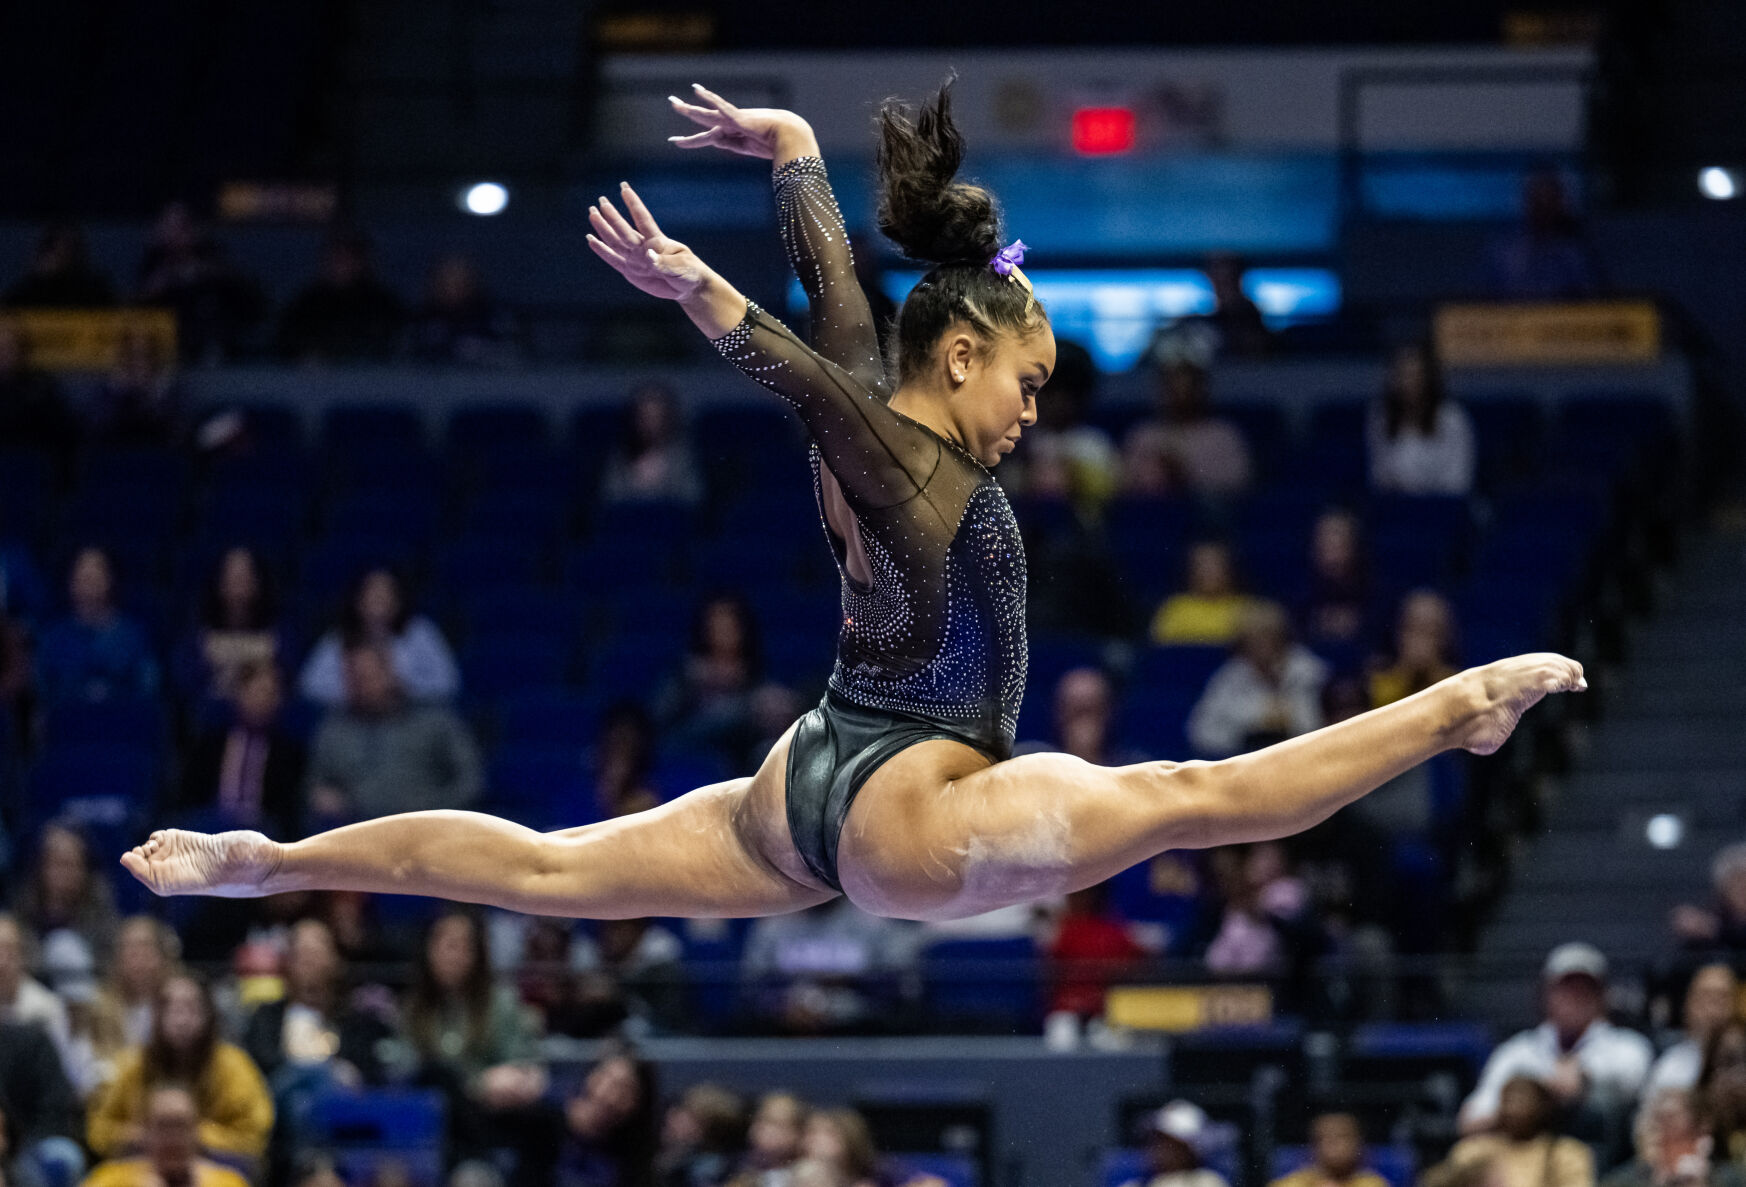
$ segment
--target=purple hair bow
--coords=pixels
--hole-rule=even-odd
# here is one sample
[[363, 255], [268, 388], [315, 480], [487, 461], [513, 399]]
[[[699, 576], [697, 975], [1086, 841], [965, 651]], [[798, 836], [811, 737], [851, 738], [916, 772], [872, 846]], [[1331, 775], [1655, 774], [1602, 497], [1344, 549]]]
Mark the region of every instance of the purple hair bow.
[[999, 275], [1010, 277], [1015, 267], [1023, 264], [1025, 255], [1026, 246], [1021, 239], [1015, 239], [1013, 243], [997, 252], [990, 262], [991, 269]]

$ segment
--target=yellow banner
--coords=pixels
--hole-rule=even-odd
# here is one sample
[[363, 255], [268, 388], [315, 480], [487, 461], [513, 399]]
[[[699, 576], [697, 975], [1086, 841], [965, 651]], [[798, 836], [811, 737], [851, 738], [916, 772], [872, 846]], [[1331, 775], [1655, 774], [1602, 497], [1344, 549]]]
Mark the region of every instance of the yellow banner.
[[1111, 1025], [1134, 1029], [1183, 1033], [1217, 1027], [1262, 1025], [1273, 1021], [1273, 1002], [1270, 988], [1253, 985], [1224, 985], [1216, 986], [1114, 986], [1107, 992], [1105, 1018]]
[[114, 365], [123, 339], [132, 334], [146, 335], [157, 357], [165, 363], [175, 361], [177, 345], [175, 315], [163, 309], [79, 310], [20, 309], [4, 314], [20, 327], [28, 347], [31, 364], [50, 371], [105, 371]]
[[1450, 304], [1439, 307], [1435, 319], [1435, 342], [1441, 360], [1451, 366], [1573, 365], [1630, 365], [1652, 362], [1660, 357], [1662, 338], [1661, 317], [1654, 304], [1646, 301], [1594, 301], [1590, 302]]

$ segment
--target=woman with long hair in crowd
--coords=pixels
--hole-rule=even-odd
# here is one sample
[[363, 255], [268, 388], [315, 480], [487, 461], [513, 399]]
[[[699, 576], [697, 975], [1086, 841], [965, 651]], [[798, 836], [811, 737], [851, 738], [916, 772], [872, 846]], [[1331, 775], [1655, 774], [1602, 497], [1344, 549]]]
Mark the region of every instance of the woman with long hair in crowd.
[[486, 815], [441, 811], [381, 817], [285, 845], [248, 831], [211, 835], [161, 830], [121, 860], [156, 892], [252, 896], [313, 887], [437, 895], [541, 914], [601, 917], [775, 915], [845, 896], [869, 913], [922, 920], [959, 918], [1090, 886], [1164, 850], [1267, 840], [1304, 830], [1392, 777], [1446, 750], [1496, 751], [1529, 707], [1549, 694], [1584, 687], [1580, 665], [1551, 653], [1515, 657], [1464, 673], [1393, 705], [1254, 753], [1215, 763], [1152, 762], [1110, 769], [1054, 752], [1010, 757], [1026, 665], [1024, 549], [1015, 519], [992, 471], [1031, 423], [1057, 353], [1048, 319], [1022, 271], [1022, 244], [1006, 245], [991, 192], [955, 179], [966, 147], [951, 117], [949, 87], [916, 111], [892, 101], [879, 112], [879, 223], [886, 236], [929, 269], [906, 299], [895, 326], [892, 384], [811, 127], [788, 111], [739, 108], [699, 87], [696, 103], [672, 102], [704, 129], [683, 140], [772, 160], [782, 236], [812, 305], [811, 348], [660, 228], [628, 183], [620, 190], [629, 218], [604, 198], [591, 211], [591, 249], [639, 290], [675, 302], [728, 361], [787, 400], [810, 429], [818, 501], [842, 580], [838, 661], [823, 702], [788, 730], [753, 776], [710, 785], [644, 812], [545, 835]]
[[146, 1042], [122, 1055], [113, 1080], [92, 1099], [88, 1121], [88, 1145], [102, 1158], [137, 1149], [143, 1137], [147, 1102], [152, 1090], [167, 1083], [188, 1086], [199, 1111], [198, 1139], [203, 1152], [250, 1168], [263, 1155], [274, 1118], [271, 1096], [261, 1073], [245, 1052], [220, 1037], [218, 1017], [209, 991], [203, 982], [180, 972], [168, 978], [158, 992], [152, 1030]]
[[327, 706], [340, 705], [346, 698], [344, 663], [346, 651], [361, 645], [380, 645], [391, 659], [394, 675], [411, 700], [423, 702], [445, 701], [453, 697], [459, 689], [459, 671], [447, 640], [434, 622], [413, 610], [403, 579], [388, 567], [375, 567], [361, 574], [350, 588], [342, 607], [337, 628], [326, 633], [318, 642], [302, 671], [298, 688], [303, 697]]

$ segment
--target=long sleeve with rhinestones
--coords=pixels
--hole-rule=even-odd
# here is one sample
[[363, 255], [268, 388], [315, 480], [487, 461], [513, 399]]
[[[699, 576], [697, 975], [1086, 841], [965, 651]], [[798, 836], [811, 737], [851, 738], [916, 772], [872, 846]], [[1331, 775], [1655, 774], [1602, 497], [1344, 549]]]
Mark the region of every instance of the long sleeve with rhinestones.
[[855, 272], [852, 247], [822, 159], [808, 155], [794, 159], [775, 169], [773, 176], [779, 231], [790, 264], [809, 299], [812, 346], [824, 357], [842, 367], [876, 395], [888, 400], [890, 393], [882, 361], [875, 318]]

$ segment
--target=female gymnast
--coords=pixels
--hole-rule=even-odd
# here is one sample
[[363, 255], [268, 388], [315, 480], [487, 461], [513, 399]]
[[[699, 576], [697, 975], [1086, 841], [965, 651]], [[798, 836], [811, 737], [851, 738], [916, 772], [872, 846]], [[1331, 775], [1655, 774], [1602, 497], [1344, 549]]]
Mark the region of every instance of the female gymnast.
[[783, 243], [811, 301], [812, 349], [662, 231], [628, 183], [620, 187], [624, 214], [603, 196], [590, 211], [592, 250], [641, 291], [676, 302], [726, 359], [789, 403], [809, 428], [817, 501], [842, 577], [838, 657], [825, 699], [777, 742], [755, 775], [705, 787], [645, 812], [547, 834], [482, 814], [428, 810], [366, 821], [286, 844], [253, 832], [159, 831], [120, 860], [156, 893], [249, 897], [310, 888], [427, 895], [574, 918], [761, 916], [799, 910], [841, 895], [873, 914], [942, 921], [1090, 886], [1162, 851], [1274, 839], [1305, 829], [1414, 765], [1454, 747], [1490, 754], [1542, 696], [1586, 687], [1579, 664], [1555, 654], [1523, 655], [1467, 671], [1384, 708], [1254, 753], [1218, 762], [1152, 762], [1107, 769], [1059, 753], [1009, 757], [1025, 674], [1025, 557], [1010, 506], [990, 472], [1031, 423], [1056, 353], [1049, 322], [1002, 236], [992, 194], [954, 179], [965, 147], [950, 117], [949, 86], [916, 112], [890, 102], [879, 112], [879, 227], [911, 257], [934, 265], [904, 301], [893, 335], [895, 384], [888, 383], [868, 304], [854, 277], [850, 247], [810, 126], [789, 111], [736, 108], [699, 85], [695, 104], [672, 99], [676, 111], [705, 129], [674, 141], [771, 159]]

